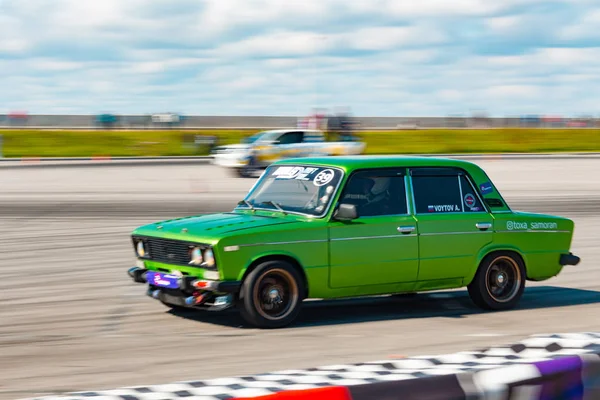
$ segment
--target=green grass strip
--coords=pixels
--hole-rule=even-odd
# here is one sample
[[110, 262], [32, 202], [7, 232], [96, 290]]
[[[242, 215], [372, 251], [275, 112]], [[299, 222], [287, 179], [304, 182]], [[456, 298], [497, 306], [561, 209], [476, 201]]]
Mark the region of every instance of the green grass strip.
[[[509, 129], [437, 129], [360, 132], [359, 136], [366, 142], [368, 154], [446, 154], [469, 153], [506, 153], [579, 152], [593, 152], [600, 151], [600, 129], [542, 129], [513, 128]], [[124, 156], [164, 156], [205, 155], [209, 149], [205, 146], [196, 146], [192, 144], [194, 135], [205, 135], [218, 136], [220, 144], [239, 143], [242, 138], [252, 134], [257, 131], [238, 130], [183, 131], [173, 130], [150, 131], [81, 130], [1, 130], [0, 134], [3, 139], [2, 153], [4, 157], [57, 157]]]

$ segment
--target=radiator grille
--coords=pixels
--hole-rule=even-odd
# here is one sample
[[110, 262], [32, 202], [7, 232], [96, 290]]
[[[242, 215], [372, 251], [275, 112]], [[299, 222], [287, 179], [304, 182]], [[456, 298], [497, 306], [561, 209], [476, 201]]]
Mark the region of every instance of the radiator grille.
[[189, 251], [191, 247], [198, 247], [205, 248], [209, 246], [200, 244], [174, 240], [150, 237], [134, 237], [134, 239], [143, 239], [147, 245], [148, 253], [148, 259], [169, 264], [184, 265], [189, 265], [190, 259]]

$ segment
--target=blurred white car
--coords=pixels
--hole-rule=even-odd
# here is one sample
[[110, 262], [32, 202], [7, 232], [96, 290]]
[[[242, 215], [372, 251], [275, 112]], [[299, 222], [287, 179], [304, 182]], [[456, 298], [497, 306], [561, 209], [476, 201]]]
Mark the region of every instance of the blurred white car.
[[320, 130], [302, 129], [302, 128], [261, 131], [247, 139], [243, 143], [216, 147], [211, 154], [213, 158], [213, 164], [232, 169], [238, 176], [247, 177], [255, 175], [272, 163], [283, 158], [322, 156], [351, 155], [358, 155], [363, 153], [366, 147], [365, 143], [358, 141], [353, 138], [332, 142], [326, 141], [324, 133]]

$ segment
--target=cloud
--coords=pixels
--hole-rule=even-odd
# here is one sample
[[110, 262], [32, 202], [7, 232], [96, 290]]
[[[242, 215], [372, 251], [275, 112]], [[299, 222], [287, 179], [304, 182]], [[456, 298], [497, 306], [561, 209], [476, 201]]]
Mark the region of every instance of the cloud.
[[487, 89], [486, 92], [489, 96], [494, 96], [512, 98], [520, 98], [525, 97], [534, 98], [539, 95], [539, 90], [536, 86], [530, 85], [495, 85], [497, 86], [492, 86]]
[[542, 63], [556, 65], [563, 67], [577, 67], [597, 65], [600, 64], [600, 47], [595, 48], [547, 48], [538, 50], [535, 55], [541, 64]]
[[399, 15], [412, 17], [423, 16], [480, 16], [493, 14], [504, 7], [495, 3], [502, 3], [483, 0], [455, 0], [451, 2], [443, 0], [422, 0], [417, 2], [408, 0], [388, 0], [386, 8], [395, 15]]
[[48, 59], [40, 58], [38, 59], [32, 59], [29, 61], [31, 64], [31, 68], [38, 71], [48, 72], [51, 71], [71, 71], [83, 68], [87, 65], [84, 63], [71, 61]]
[[360, 29], [347, 35], [340, 40], [347, 41], [351, 48], [359, 50], [372, 50], [381, 51], [401, 48], [402, 47], [416, 47], [422, 45], [426, 45], [439, 43], [443, 43], [445, 39], [444, 35], [436, 29], [432, 27], [428, 28], [422, 27], [372, 27]]
[[192, 114], [304, 114], [314, 107], [350, 106], [357, 115], [441, 115], [467, 113], [473, 109], [484, 109], [495, 115], [540, 112], [595, 112], [593, 99], [600, 86], [597, 72], [600, 65], [600, 10], [594, 0], [453, 0], [285, 0], [105, 0], [93, 2], [77, 0], [4, 0], [0, 2], [0, 76], [4, 84], [0, 96], [0, 112], [24, 108], [33, 113], [96, 113], [101, 112], [138, 113], [175, 111]]
[[207, 0], [204, 4], [206, 5], [199, 17], [199, 24], [204, 32], [211, 34], [222, 34], [236, 29], [260, 26], [266, 27], [282, 26], [281, 23], [290, 22], [299, 25], [318, 25], [318, 19], [330, 11], [326, 1], [302, 0], [289, 0], [284, 2], [277, 0]]
[[8, 53], [6, 54], [15, 53], [23, 53], [28, 47], [28, 41], [20, 39], [9, 38], [0, 42], [0, 53]]
[[559, 29], [559, 37], [568, 40], [578, 40], [591, 38], [600, 39], [600, 31], [597, 29], [600, 24], [600, 9], [591, 9], [578, 21], [572, 22]]
[[485, 21], [486, 25], [495, 33], [504, 33], [509, 32], [513, 29], [517, 27], [521, 21], [520, 16], [516, 16], [506, 16], [490, 18]]
[[301, 32], [277, 31], [270, 34], [255, 36], [222, 46], [213, 53], [223, 56], [248, 57], [273, 57], [310, 55], [322, 51], [328, 47], [326, 40], [327, 36], [311, 32]]
[[211, 61], [203, 58], [191, 58], [176, 58], [164, 59], [156, 61], [144, 61], [131, 63], [129, 70], [131, 73], [140, 74], [149, 74], [164, 73], [170, 70], [176, 70], [183, 67], [198, 66]]

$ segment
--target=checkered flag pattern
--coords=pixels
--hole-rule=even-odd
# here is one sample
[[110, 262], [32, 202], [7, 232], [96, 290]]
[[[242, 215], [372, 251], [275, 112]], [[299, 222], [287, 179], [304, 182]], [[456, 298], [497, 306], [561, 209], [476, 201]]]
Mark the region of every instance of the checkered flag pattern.
[[[346, 365], [335, 365], [299, 370], [287, 370], [250, 376], [183, 382], [159, 385], [74, 393], [64, 395], [40, 397], [36, 399], [77, 400], [85, 399], [94, 400], [156, 400], [175, 399], [218, 400], [259, 397], [283, 392], [332, 387], [348, 387], [351, 399], [374, 398], [372, 393], [367, 395], [371, 389], [381, 390], [389, 385], [404, 382], [406, 389], [420, 384], [425, 379], [436, 378], [438, 384], [429, 386], [428, 390], [435, 386], [437, 390], [445, 385], [454, 387], [464, 395], [468, 392], [479, 393], [487, 386], [494, 385], [510, 387], [510, 379], [530, 379], [533, 383], [525, 389], [533, 392], [541, 385], [534, 382], [541, 377], [539, 370], [562, 360], [583, 360], [595, 357], [595, 362], [600, 363], [600, 333], [571, 333], [567, 334], [536, 335], [514, 344], [436, 356], [423, 356], [392, 360], [386, 360]], [[526, 399], [539, 397], [526, 397], [522, 391], [520, 397], [513, 397]], [[598, 385], [598, 377], [594, 382]]]

